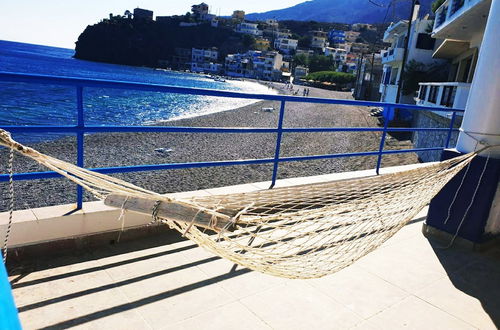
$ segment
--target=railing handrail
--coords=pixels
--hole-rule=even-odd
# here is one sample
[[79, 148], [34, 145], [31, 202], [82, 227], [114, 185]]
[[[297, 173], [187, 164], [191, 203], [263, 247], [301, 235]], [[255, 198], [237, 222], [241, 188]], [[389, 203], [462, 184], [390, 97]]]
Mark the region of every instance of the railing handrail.
[[[255, 94], [208, 89], [184, 87], [156, 84], [97, 79], [69, 77], [55, 76], [36, 74], [30, 74], [6, 72], [0, 71], [0, 81], [22, 82], [60, 85], [99, 88], [130, 89], [141, 91], [160, 92], [193, 95], [199, 95], [219, 97], [239, 98], [263, 100], [310, 103], [333, 104], [352, 105], [374, 107], [393, 107], [412, 110], [433, 110], [433, 108], [424, 106], [383, 102], [365, 101], [310, 97], [306, 98], [298, 96], [267, 94]], [[447, 111], [454, 112], [462, 112], [465, 110], [457, 109], [447, 109]]]
[[[0, 126], [14, 133], [45, 133], [49, 132], [58, 133], [76, 133], [77, 151], [77, 158], [76, 165], [84, 167], [84, 133], [125, 132], [176, 132], [199, 133], [253, 133], [276, 134], [275, 158], [252, 159], [160, 164], [94, 168], [90, 170], [102, 173], [119, 173], [158, 170], [260, 164], [274, 164], [271, 188], [277, 181], [278, 163], [285, 162], [364, 156], [377, 156], [376, 172], [378, 175], [383, 155], [388, 154], [441, 150], [449, 146], [451, 133], [458, 130], [454, 127], [455, 116], [465, 110], [394, 103], [305, 97], [267, 94], [254, 94], [206, 89], [182, 87], [154, 84], [83, 78], [51, 76], [47, 75], [0, 72], [0, 81], [61, 85], [76, 87], [76, 103], [77, 125], [69, 125], [40, 126], [32, 125], [23, 126], [17, 125]], [[86, 125], [84, 121], [83, 89], [88, 87], [95, 88], [109, 88], [196, 95], [277, 101], [281, 102], [278, 118], [278, 124], [276, 128], [263, 127], [189, 127], [167, 126], [116, 126], [108, 125], [98, 126]], [[375, 127], [283, 127], [283, 122], [286, 102], [295, 102], [350, 105], [355, 106], [382, 107], [386, 114], [383, 128]], [[338, 132], [341, 131], [369, 131], [382, 133], [379, 150], [375, 151], [286, 157], [280, 157], [281, 138], [283, 133], [326, 132]], [[452, 114], [451, 122], [449, 128], [408, 128], [388, 127], [389, 119], [393, 111], [398, 108], [412, 110], [429, 110], [447, 112]], [[419, 148], [398, 150], [384, 150], [386, 133], [405, 131], [413, 132], [420, 131], [447, 131], [448, 135], [444, 147]], [[53, 178], [61, 176], [54, 172], [45, 172], [17, 173], [12, 177], [16, 180], [27, 180]], [[77, 208], [82, 208], [83, 194], [82, 187], [77, 186]], [[9, 174], [0, 174], [0, 182], [7, 181]]]
[[436, 16], [438, 13], [438, 12], [442, 11], [444, 7], [444, 6], [449, 4], [450, 0], [447, 0], [443, 2], [438, 8], [435, 12]]
[[466, 87], [470, 87], [471, 85], [471, 83], [458, 82], [420, 82], [419, 84], [420, 86], [424, 85], [429, 86], [449, 86]]

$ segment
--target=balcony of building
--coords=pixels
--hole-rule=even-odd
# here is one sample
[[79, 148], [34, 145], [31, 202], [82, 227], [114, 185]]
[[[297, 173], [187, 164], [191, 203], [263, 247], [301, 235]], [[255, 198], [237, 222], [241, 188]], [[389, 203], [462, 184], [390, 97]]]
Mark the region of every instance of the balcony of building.
[[[471, 85], [470, 83], [452, 82], [426, 82], [418, 84], [420, 85], [418, 95], [416, 98], [417, 105], [448, 108], [461, 109], [465, 109], [465, 108]], [[452, 116], [442, 112], [435, 112], [443, 116], [451, 117]]]
[[394, 39], [401, 35], [406, 33], [408, 28], [408, 21], [404, 20], [402, 20], [396, 23], [393, 23], [388, 27], [384, 33], [383, 42], [389, 43], [393, 43]]
[[[440, 329], [494, 329], [500, 325], [498, 278], [500, 255], [499, 248], [483, 252], [471, 252], [463, 248], [441, 249], [448, 241], [442, 242], [426, 238], [422, 233], [426, 209], [382, 246], [353, 265], [334, 274], [319, 279], [295, 280], [269, 276], [235, 265], [208, 252], [173, 232], [151, 226], [147, 235], [133, 237], [130, 230], [125, 232], [120, 243], [85, 249], [75, 249], [71, 255], [40, 258], [30, 266], [25, 265], [10, 272], [10, 280], [22, 325], [26, 329], [83, 327], [93, 329], [300, 329], [312, 327], [318, 329], [397, 329], [405, 327], [416, 329], [429, 329], [431, 324]], [[118, 210], [103, 210], [108, 216], [95, 216], [95, 223], [117, 225]], [[109, 233], [94, 238], [103, 241], [116, 239], [116, 233]], [[85, 205], [87, 225], [92, 215], [89, 205]], [[147, 224], [151, 219], [136, 217], [136, 224]], [[63, 207], [51, 208], [54, 215], [67, 211]], [[73, 243], [91, 246], [79, 238], [72, 238]], [[80, 213], [73, 216], [81, 219], [85, 216]], [[34, 211], [36, 215], [47, 210]], [[247, 189], [257, 188], [255, 183]], [[130, 213], [127, 219], [133, 221]], [[207, 194], [211, 191], [197, 192]]]
[[[429, 228], [424, 225], [426, 209], [417, 214], [395, 235], [356, 263], [332, 275], [310, 280], [290, 280], [257, 273], [207, 252], [163, 225], [151, 224], [151, 216], [127, 211], [122, 224], [119, 220], [121, 209], [107, 206], [101, 201], [83, 203], [83, 193], [77, 191], [77, 210], [73, 204], [15, 210], [9, 246], [9, 279], [22, 324], [27, 329], [76, 327], [102, 329], [251, 329], [354, 328], [397, 329], [402, 327], [427, 329], [431, 326], [444, 329], [494, 328], [500, 324], [498, 281], [500, 251], [497, 247], [481, 253], [461, 248], [441, 249], [451, 238], [445, 236], [443, 242], [428, 239], [422, 232], [429, 233]], [[449, 147], [449, 139], [443, 144], [427, 148], [398, 150], [386, 132], [398, 132], [399, 128], [373, 126], [367, 121], [368, 127], [314, 127], [310, 128], [282, 126], [288, 104], [296, 104], [298, 96], [249, 94], [145, 84], [53, 77], [3, 74], [4, 81], [76, 85], [79, 117], [84, 118], [83, 90], [94, 86], [166, 93], [187, 93], [232, 98], [253, 98], [281, 102], [282, 112], [268, 112], [280, 118], [277, 128], [148, 126], [46, 126], [12, 126], [3, 128], [19, 132], [76, 132], [83, 143], [86, 132], [179, 132], [229, 134], [237, 133], [266, 134], [329, 132], [367, 132], [377, 139], [377, 150], [352, 153], [319, 154], [290, 156], [280, 155], [281, 140], [274, 141], [273, 158], [229, 160], [97, 168], [91, 170], [107, 173], [265, 164], [273, 165], [271, 181], [171, 194], [176, 199], [262, 190], [272, 186], [276, 188], [375, 176], [422, 168], [425, 164], [381, 167], [382, 156], [421, 151], [440, 150]], [[374, 156], [378, 167], [369, 170], [277, 179], [278, 165], [284, 163], [355, 156], [359, 157]], [[389, 112], [395, 108], [395, 104], [314, 97], [299, 99], [304, 103], [352, 107], [382, 107]], [[15, 180], [55, 179], [55, 172], [14, 173]], [[0, 236], [4, 237], [9, 221], [9, 212], [0, 213]], [[83, 166], [84, 144], [78, 142], [78, 162]], [[422, 111], [430, 108], [402, 104], [397, 107]], [[404, 130], [428, 132], [428, 127], [413, 127]], [[449, 133], [458, 131], [451, 127], [432, 129]], [[0, 174], [0, 179], [5, 183], [10, 175]]]
[[382, 64], [387, 64], [393, 62], [402, 62], [403, 60], [404, 48], [400, 47], [395, 47], [397, 48], [390, 48], [384, 51], [382, 51]]
[[484, 31], [488, 15], [489, 9], [491, 5], [491, 0], [447, 0], [439, 7], [435, 14], [435, 20], [432, 34], [433, 38], [442, 39], [471, 40]]

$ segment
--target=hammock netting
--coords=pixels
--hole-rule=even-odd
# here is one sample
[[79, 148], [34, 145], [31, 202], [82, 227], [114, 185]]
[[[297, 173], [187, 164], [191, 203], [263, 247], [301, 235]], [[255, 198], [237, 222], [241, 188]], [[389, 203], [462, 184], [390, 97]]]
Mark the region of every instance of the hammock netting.
[[[441, 189], [445, 184], [471, 161], [476, 154], [472, 153], [438, 163], [427, 164], [411, 170], [362, 178], [303, 185], [252, 192], [182, 199], [175, 199], [139, 187], [119, 179], [87, 170], [38, 152], [13, 141], [5, 130], [0, 133], [0, 144], [11, 148], [57, 172], [87, 189], [101, 200], [112, 194], [175, 204], [190, 207], [213, 217], [209, 229], [197, 225], [193, 218], [180, 221], [161, 216], [167, 224], [201, 246], [216, 254], [240, 265], [264, 273], [287, 278], [317, 278], [337, 271], [347, 266], [376, 248], [393, 235], [419, 212]], [[231, 224], [222, 228], [216, 224], [219, 219], [226, 219]], [[123, 208], [127, 208], [126, 199]]]

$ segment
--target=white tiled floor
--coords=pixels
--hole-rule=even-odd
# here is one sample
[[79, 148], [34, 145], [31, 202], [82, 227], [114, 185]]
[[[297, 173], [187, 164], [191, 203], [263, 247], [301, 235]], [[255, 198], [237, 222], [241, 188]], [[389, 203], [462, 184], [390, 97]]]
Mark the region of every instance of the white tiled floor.
[[342, 329], [496, 329], [500, 324], [500, 248], [484, 253], [467, 252], [456, 249], [441, 250], [421, 234], [422, 220], [408, 225], [381, 247], [344, 270], [324, 278], [311, 280], [289, 280], [268, 276], [238, 267], [234, 270], [230, 262], [218, 258], [186, 241], [163, 245], [166, 239], [160, 236], [102, 248], [83, 256], [51, 260], [49, 265], [40, 264], [37, 271], [12, 277], [15, 297], [24, 329], [77, 327], [86, 329]]

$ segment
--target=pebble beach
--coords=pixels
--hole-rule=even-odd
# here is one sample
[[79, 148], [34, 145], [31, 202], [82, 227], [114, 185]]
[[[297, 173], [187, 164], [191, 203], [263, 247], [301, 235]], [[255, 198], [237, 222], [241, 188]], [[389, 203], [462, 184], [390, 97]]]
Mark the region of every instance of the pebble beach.
[[[93, 134], [85, 136], [85, 167], [98, 167], [245, 159], [264, 158], [273, 158], [277, 134], [245, 134], [139, 133], [111, 133], [107, 134]], [[156, 171], [119, 174], [115, 176], [145, 188], [161, 193], [188, 191], [270, 180], [272, 173], [272, 164]], [[287, 133], [282, 136], [281, 157], [368, 151], [378, 150], [381, 132], [341, 132], [323, 133]], [[370, 116], [370, 108], [353, 106], [287, 102], [283, 127], [375, 127], [379, 125], [377, 118]], [[260, 101], [237, 109], [197, 117], [165, 122], [160, 125], [200, 127], [277, 127], [280, 102]], [[76, 186], [65, 179], [15, 181], [15, 209], [23, 209], [70, 203], [74, 203]], [[280, 163], [278, 175], [279, 179], [370, 169], [376, 166], [376, 156]], [[29, 145], [41, 152], [71, 162], [76, 161], [76, 147], [75, 138], [67, 137], [52, 141]], [[382, 167], [410, 164], [419, 162], [415, 153], [384, 155]], [[14, 172], [44, 171], [45, 169], [28, 159], [16, 154], [14, 164]], [[310, 88], [309, 97], [351, 99], [350, 93]], [[388, 135], [385, 149], [404, 149], [412, 147], [410, 140], [398, 140]], [[1, 183], [0, 211], [6, 211], [8, 206], [8, 187], [6, 183]], [[0, 151], [0, 171], [6, 173], [8, 151], [3, 147]], [[290, 93], [283, 85], [274, 83], [280, 93]], [[93, 200], [92, 196], [85, 194], [85, 201]], [[303, 87], [295, 86], [300, 88], [299, 96]]]

